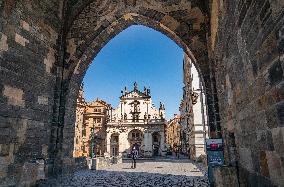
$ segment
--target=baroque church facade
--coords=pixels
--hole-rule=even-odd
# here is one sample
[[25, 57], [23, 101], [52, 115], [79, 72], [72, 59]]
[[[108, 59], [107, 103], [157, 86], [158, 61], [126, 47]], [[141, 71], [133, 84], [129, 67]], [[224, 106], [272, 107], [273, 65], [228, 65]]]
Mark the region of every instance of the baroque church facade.
[[[112, 108], [110, 104], [98, 99], [91, 102], [86, 102], [83, 95], [83, 88], [80, 90], [77, 101], [74, 146], [73, 157], [79, 157], [83, 156], [90, 157], [92, 148], [95, 155], [100, 156], [106, 155], [113, 156], [120, 156], [127, 157], [134, 146], [137, 150], [138, 149], [140, 157], [149, 157], [167, 154], [166, 153], [165, 140], [165, 128], [166, 124], [165, 115], [165, 109], [164, 104], [160, 102], [159, 109], [155, 107], [150, 94], [150, 89], [144, 87], [143, 91], [139, 91], [137, 83], [134, 83], [134, 87], [132, 91], [127, 91], [126, 87], [121, 93], [119, 105], [116, 109]], [[94, 146], [91, 145], [92, 133], [94, 136]]]
[[164, 105], [160, 101], [160, 105], [158, 109], [156, 109], [152, 101], [150, 93], [150, 89], [144, 88], [143, 92], [138, 89], [137, 83], [134, 83], [134, 87], [132, 91], [127, 91], [127, 88], [123, 89], [119, 105], [116, 109], [112, 109], [108, 111], [109, 120], [106, 125], [107, 137], [106, 136], [107, 144], [107, 153], [110, 153], [111, 156], [116, 156], [121, 153], [123, 157], [127, 157], [128, 154], [134, 146], [139, 151], [139, 155], [143, 157], [149, 157], [161, 155], [166, 155], [165, 146], [165, 109]]

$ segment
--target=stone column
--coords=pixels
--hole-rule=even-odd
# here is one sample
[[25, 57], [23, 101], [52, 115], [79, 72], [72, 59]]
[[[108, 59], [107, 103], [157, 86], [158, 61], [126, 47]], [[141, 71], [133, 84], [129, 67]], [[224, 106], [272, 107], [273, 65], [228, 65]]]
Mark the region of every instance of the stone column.
[[152, 156], [152, 136], [150, 132], [145, 132], [144, 137], [144, 141], [143, 139], [145, 147], [144, 151], [146, 152], [145, 155], [145, 156], [150, 157]]
[[165, 149], [164, 151], [165, 146], [165, 142], [164, 144], [165, 139], [163, 131], [159, 134], [161, 135], [160, 144], [160, 149], [161, 153], [159, 153], [163, 156], [165, 156], [165, 151], [164, 153]]
[[119, 138], [119, 152], [121, 153], [125, 151], [129, 148], [129, 143], [127, 138], [128, 134], [129, 133], [127, 133], [123, 132], [125, 133], [120, 133]]
[[148, 146], [148, 141], [147, 143], [148, 139], [148, 133], [146, 132], [145, 131], [143, 140], [144, 148], [144, 156], [147, 156]]

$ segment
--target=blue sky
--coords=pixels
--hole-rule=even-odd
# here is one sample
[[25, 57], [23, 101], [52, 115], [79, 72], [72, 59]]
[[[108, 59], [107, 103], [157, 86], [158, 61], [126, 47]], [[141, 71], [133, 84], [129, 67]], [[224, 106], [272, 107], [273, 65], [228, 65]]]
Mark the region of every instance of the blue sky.
[[144, 26], [139, 26], [132, 26], [123, 31], [111, 40], [98, 54], [89, 68], [84, 78], [84, 87], [86, 100], [89, 101], [99, 98], [104, 100], [115, 108], [118, 107], [120, 92], [126, 85], [129, 91], [133, 89], [133, 83], [136, 81], [140, 90], [143, 90], [144, 86], [151, 88], [152, 99], [156, 106], [159, 106], [160, 101], [164, 102], [166, 109], [166, 118], [169, 119], [173, 117], [173, 114], [177, 113], [182, 96], [182, 73], [183, 51], [175, 42], [159, 32]]

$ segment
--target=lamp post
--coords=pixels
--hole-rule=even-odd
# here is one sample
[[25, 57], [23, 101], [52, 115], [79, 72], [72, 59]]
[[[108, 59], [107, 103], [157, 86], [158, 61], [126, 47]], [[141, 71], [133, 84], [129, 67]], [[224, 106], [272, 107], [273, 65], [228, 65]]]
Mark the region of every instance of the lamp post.
[[93, 158], [95, 157], [94, 146], [95, 148], [95, 139], [94, 128], [91, 133], [91, 141], [90, 139], [91, 143], [91, 147], [90, 145], [91, 149], [91, 152], [90, 157]]

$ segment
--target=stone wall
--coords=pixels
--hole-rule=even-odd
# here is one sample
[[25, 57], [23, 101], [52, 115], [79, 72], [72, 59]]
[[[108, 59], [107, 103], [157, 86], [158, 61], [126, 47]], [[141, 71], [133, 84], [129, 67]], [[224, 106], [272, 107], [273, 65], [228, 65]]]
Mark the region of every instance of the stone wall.
[[0, 107], [0, 185], [12, 185], [19, 183], [28, 185], [32, 184], [37, 180], [45, 177], [44, 167], [44, 163], [48, 162], [49, 155], [48, 150], [50, 135], [50, 128], [53, 110], [54, 94], [54, 88], [56, 72], [54, 65], [56, 62], [57, 50], [57, 40], [61, 22], [60, 1], [52, 0], [35, 1], [21, 0], [17, 1], [13, 0], [5, 0], [0, 2]]
[[237, 170], [233, 167], [213, 167], [213, 174], [215, 178], [214, 181], [215, 186], [218, 187], [239, 187], [239, 182], [237, 176]]
[[87, 169], [88, 167], [87, 162], [88, 158], [86, 157], [77, 157], [76, 159], [75, 157], [76, 170], [78, 170]]
[[[76, 120], [74, 125], [75, 127], [74, 144], [73, 153], [73, 157], [76, 157], [85, 156], [88, 157], [89, 155], [85, 151], [87, 149], [82, 149], [83, 143], [83, 139], [84, 115], [86, 106], [86, 102], [83, 94], [84, 92], [82, 87], [79, 92], [77, 100], [76, 113]], [[84, 155], [84, 151], [85, 153], [85, 155]]]
[[284, 185], [284, 117], [284, 83], [283, 38], [284, 20], [283, 1], [264, 1], [253, 0], [229, 1], [217, 0], [212, 11], [216, 11], [213, 15], [218, 16], [215, 27], [219, 27], [212, 30], [213, 55], [215, 59], [215, 71], [218, 94], [221, 119], [226, 146], [226, 164], [239, 165], [241, 184], [245, 186], [265, 186]]

